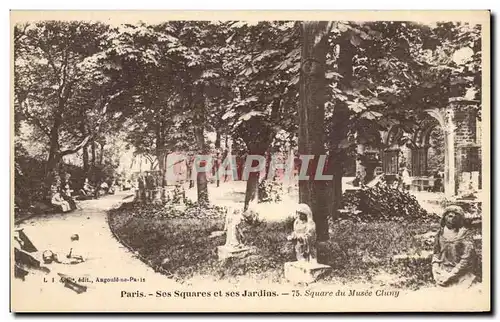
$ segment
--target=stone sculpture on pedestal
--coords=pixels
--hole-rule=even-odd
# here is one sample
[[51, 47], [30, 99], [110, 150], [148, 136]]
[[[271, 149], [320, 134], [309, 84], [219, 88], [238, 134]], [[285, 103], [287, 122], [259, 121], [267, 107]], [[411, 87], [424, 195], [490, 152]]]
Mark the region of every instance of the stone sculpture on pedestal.
[[312, 212], [309, 206], [305, 204], [299, 204], [296, 211], [296, 218], [294, 224], [294, 231], [286, 239], [295, 243], [295, 253], [297, 261], [285, 263], [285, 278], [293, 282], [301, 282], [308, 283], [313, 282], [330, 271], [331, 267], [323, 264], [319, 264], [317, 260], [317, 251], [316, 226], [312, 216]]
[[220, 260], [222, 260], [235, 257], [240, 258], [247, 256], [251, 252], [252, 248], [247, 246], [243, 244], [243, 235], [239, 227], [241, 223], [242, 219], [242, 214], [239, 210], [235, 210], [232, 212], [228, 212], [226, 216], [225, 228], [226, 234], [226, 241], [224, 246], [218, 246], [218, 256]]

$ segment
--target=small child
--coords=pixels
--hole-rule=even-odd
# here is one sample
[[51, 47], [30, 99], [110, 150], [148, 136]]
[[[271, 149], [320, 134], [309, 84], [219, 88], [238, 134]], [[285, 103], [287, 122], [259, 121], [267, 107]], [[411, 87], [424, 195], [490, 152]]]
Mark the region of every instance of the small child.
[[[66, 256], [71, 262], [71, 264], [76, 264], [84, 261], [82, 255], [76, 254], [75, 255], [74, 247], [71, 247], [69, 252]], [[71, 237], [71, 242], [74, 243], [78, 242], [79, 240], [79, 235], [77, 234], [73, 234]]]

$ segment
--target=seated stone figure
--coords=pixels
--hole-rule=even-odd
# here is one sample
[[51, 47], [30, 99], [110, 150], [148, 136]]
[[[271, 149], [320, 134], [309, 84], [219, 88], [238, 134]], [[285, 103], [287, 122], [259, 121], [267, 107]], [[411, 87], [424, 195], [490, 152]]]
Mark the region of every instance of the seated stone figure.
[[297, 261], [302, 261], [314, 263], [317, 263], [316, 238], [316, 228], [310, 207], [306, 204], [299, 204], [296, 213], [297, 217], [294, 222], [294, 230], [292, 234], [287, 237], [288, 241], [295, 241], [295, 249]]
[[476, 256], [473, 239], [470, 233], [464, 226], [464, 212], [462, 208], [458, 206], [451, 206], [446, 208], [442, 217], [440, 229], [436, 236], [432, 264], [432, 271], [434, 279], [438, 285], [443, 287], [455, 285], [456, 286], [470, 287], [476, 278], [473, 272]]

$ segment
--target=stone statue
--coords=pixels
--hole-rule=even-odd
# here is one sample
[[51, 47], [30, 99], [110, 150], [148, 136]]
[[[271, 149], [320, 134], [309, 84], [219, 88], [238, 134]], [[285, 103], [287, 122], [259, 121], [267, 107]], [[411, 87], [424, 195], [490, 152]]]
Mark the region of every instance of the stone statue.
[[233, 247], [235, 248], [243, 246], [242, 241], [243, 236], [238, 226], [242, 220], [242, 213], [238, 210], [234, 210], [233, 212], [229, 212], [226, 216], [225, 231], [226, 229], [226, 241], [225, 246]]
[[295, 242], [295, 249], [297, 261], [304, 262], [317, 263], [316, 236], [316, 228], [310, 207], [306, 204], [299, 204], [296, 213], [296, 218], [294, 224], [294, 232], [286, 238], [289, 240]]
[[470, 287], [475, 281], [474, 266], [477, 260], [474, 242], [471, 232], [464, 227], [465, 215], [463, 209], [459, 206], [450, 206], [445, 209], [441, 222], [441, 227], [436, 236], [432, 261], [432, 273], [437, 285], [445, 287], [450, 286], [458, 286], [466, 288]]

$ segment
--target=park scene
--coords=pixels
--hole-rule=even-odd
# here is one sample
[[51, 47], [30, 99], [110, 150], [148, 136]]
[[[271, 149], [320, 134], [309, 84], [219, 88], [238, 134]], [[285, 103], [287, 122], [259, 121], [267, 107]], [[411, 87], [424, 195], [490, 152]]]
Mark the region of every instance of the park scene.
[[482, 140], [481, 136], [482, 48], [480, 25], [459, 22], [365, 21], [168, 21], [153, 24], [142, 22], [124, 24], [84, 21], [37, 21], [16, 24], [13, 29], [14, 67], [14, 148], [13, 235], [15, 287], [25, 290], [40, 289], [40, 277], [64, 277], [61, 283], [43, 283], [45, 294], [88, 294], [108, 286], [86, 283], [100, 276], [133, 276], [160, 285], [195, 285], [201, 281], [229, 285], [362, 285], [367, 288], [422, 292], [455, 287], [473, 288], [482, 281]]

